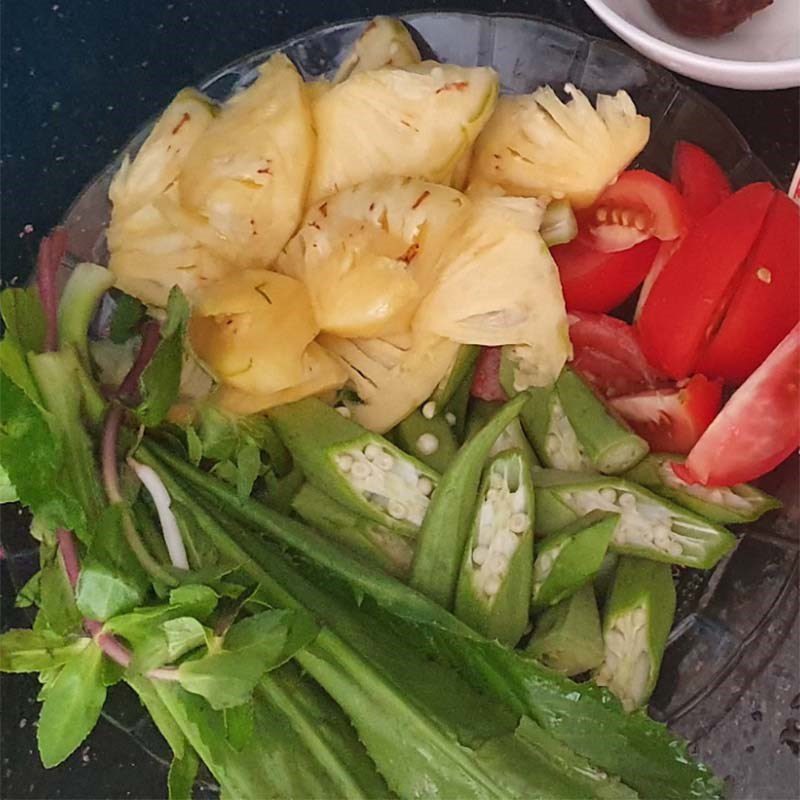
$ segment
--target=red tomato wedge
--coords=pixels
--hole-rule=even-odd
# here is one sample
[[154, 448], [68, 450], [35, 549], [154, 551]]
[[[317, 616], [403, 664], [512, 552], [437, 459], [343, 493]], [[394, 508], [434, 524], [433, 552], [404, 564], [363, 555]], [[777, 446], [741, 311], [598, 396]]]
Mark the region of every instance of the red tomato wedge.
[[690, 452], [684, 465], [672, 465], [675, 472], [684, 480], [710, 485], [728, 486], [753, 480], [774, 469], [800, 446], [800, 323], [798, 323], [759, 367], [733, 395]]
[[569, 312], [569, 331], [574, 353], [572, 367], [578, 372], [606, 398], [638, 392], [663, 386], [665, 378], [650, 366], [641, 350], [633, 328], [624, 321], [606, 315], [578, 312]]
[[687, 217], [684, 201], [677, 189], [669, 182], [650, 172], [643, 170], [631, 170], [622, 173], [616, 182], [606, 188], [592, 207], [580, 216], [593, 248], [603, 252], [617, 252], [626, 250], [651, 237], [666, 241], [675, 239], [684, 233], [687, 225]]
[[482, 347], [477, 360], [471, 388], [471, 396], [487, 401], [506, 401], [507, 397], [500, 383], [501, 347]]
[[722, 381], [709, 381], [704, 375], [695, 375], [681, 386], [644, 392], [610, 399], [610, 406], [630, 424], [633, 429], [648, 442], [652, 450], [685, 454], [689, 452], [720, 410], [722, 394]]
[[688, 216], [694, 220], [701, 220], [731, 194], [731, 187], [727, 177], [714, 159], [701, 147], [686, 141], [680, 141], [674, 146], [671, 181], [684, 199]]
[[698, 363], [698, 371], [739, 384], [750, 375], [800, 319], [800, 208], [786, 195], [776, 193], [758, 238], [745, 263], [741, 277], [721, 324]]
[[558, 267], [567, 309], [594, 312], [606, 312], [623, 302], [641, 283], [648, 272], [658, 250], [659, 243], [657, 239], [649, 239], [619, 253], [606, 253], [598, 251], [589, 246], [584, 238], [580, 236], [571, 242], [551, 248], [551, 253]]
[[668, 376], [679, 379], [691, 374], [706, 343], [709, 331], [713, 330], [724, 311], [742, 264], [754, 243], [775, 193], [768, 183], [757, 183], [745, 187], [728, 198], [690, 231], [655, 280], [637, 321], [637, 328], [645, 354], [654, 366], [664, 371]]
[[638, 319], [655, 281], [665, 266], [680, 246], [682, 242], [681, 238], [675, 240], [660, 243], [659, 249], [651, 266], [643, 282], [634, 314], [634, 322]]

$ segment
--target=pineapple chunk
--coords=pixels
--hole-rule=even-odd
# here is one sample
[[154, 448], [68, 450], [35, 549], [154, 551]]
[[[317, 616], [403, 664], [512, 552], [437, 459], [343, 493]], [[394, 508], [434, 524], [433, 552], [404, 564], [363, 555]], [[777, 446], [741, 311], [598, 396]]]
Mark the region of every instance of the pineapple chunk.
[[254, 394], [229, 386], [221, 386], [214, 396], [214, 403], [226, 411], [240, 415], [247, 415], [267, 410], [276, 406], [297, 401], [305, 397], [319, 395], [339, 389], [347, 379], [347, 373], [339, 361], [316, 342], [311, 342], [302, 356], [303, 378], [295, 385], [271, 394]]
[[429, 62], [402, 68], [390, 67], [355, 74], [318, 96], [313, 106], [314, 125], [318, 136], [316, 161], [310, 191], [311, 203], [371, 178], [386, 176], [414, 177], [449, 185], [460, 158], [467, 152], [495, 108], [498, 82], [496, 73], [488, 68], [466, 68]]
[[[179, 184], [182, 205], [206, 220], [217, 234], [234, 248], [236, 264], [246, 267], [267, 266], [273, 261], [295, 230], [302, 216], [314, 149], [314, 138], [307, 94], [301, 76], [285, 55], [275, 55], [261, 67], [259, 76], [254, 84], [227, 102], [206, 132], [193, 147], [180, 173]], [[230, 257], [226, 249], [219, 254]]]
[[292, 278], [264, 269], [253, 269], [241, 271], [198, 294], [189, 328], [190, 340], [195, 353], [219, 382], [253, 394], [271, 394], [299, 384], [306, 376], [301, 358], [318, 331], [304, 285]]
[[206, 97], [191, 88], [180, 91], [163, 113], [132, 161], [126, 155], [109, 188], [109, 198], [112, 202], [114, 215], [118, 220], [134, 213], [164, 193], [175, 181], [192, 147], [207, 129], [214, 117], [214, 107]]
[[371, 431], [382, 433], [392, 428], [426, 400], [451, 368], [459, 350], [459, 344], [433, 335], [406, 335], [389, 339], [344, 339], [322, 333], [318, 341], [328, 350], [338, 356], [360, 401], [350, 406], [353, 419]]
[[402, 67], [421, 62], [420, 54], [407, 29], [401, 21], [388, 17], [378, 16], [367, 24], [337, 71], [334, 82], [339, 84], [351, 75], [388, 66]]
[[414, 330], [468, 344], [495, 345], [518, 345], [528, 385], [545, 385], [555, 380], [570, 353], [567, 318], [557, 269], [545, 244], [537, 232], [544, 210], [543, 205], [533, 198], [487, 197], [475, 199], [470, 223], [452, 242], [441, 258], [436, 284], [421, 304], [414, 321]]
[[398, 178], [382, 178], [364, 183], [339, 193], [310, 208], [300, 229], [275, 264], [279, 271], [303, 281], [309, 292], [315, 315], [321, 330], [347, 337], [385, 336], [406, 330], [421, 298], [433, 281], [432, 272], [443, 249], [456, 230], [464, 224], [469, 200], [453, 189], [417, 180]]
[[527, 96], [505, 96], [498, 102], [496, 111], [475, 145], [470, 182], [479, 192], [484, 184], [498, 185], [509, 194], [559, 199], [566, 197], [575, 209], [590, 206], [597, 197], [641, 151], [648, 141], [650, 124], [648, 118], [637, 114], [634, 104], [626, 92], [620, 91], [614, 96], [598, 95], [595, 109], [583, 93], [568, 83], [564, 90], [572, 97], [565, 105], [548, 86], [544, 86]]

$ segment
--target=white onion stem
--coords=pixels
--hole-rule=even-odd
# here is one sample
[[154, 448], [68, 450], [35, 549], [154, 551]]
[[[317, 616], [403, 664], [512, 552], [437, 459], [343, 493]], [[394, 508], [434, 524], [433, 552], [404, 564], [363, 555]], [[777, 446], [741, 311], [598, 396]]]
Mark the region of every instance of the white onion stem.
[[171, 498], [159, 475], [150, 467], [128, 457], [127, 462], [149, 493], [156, 508], [164, 539], [170, 559], [174, 567], [185, 570], [189, 570], [189, 563], [177, 520], [171, 508]]

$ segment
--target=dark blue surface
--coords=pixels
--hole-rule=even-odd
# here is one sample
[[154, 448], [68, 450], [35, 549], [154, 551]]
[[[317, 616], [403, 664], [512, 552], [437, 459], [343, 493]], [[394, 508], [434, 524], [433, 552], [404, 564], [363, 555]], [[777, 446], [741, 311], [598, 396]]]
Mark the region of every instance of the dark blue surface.
[[[5, 0], [2, 6], [0, 56], [2, 114], [0, 140], [2, 163], [2, 273], [5, 281], [29, 273], [38, 237], [58, 221], [79, 190], [107, 163], [141, 123], [159, 111], [180, 87], [193, 83], [243, 55], [333, 20], [435, 8], [532, 13], [601, 36], [612, 37], [581, 0], [486, 1], [445, 3], [387, 0], [383, 2], [271, 2], [267, 0], [156, 2], [149, 0]], [[165, 790], [165, 773], [126, 735], [102, 721], [88, 742], [61, 769], [47, 772], [39, 766], [35, 750], [36, 681], [26, 676], [3, 676], [2, 687], [0, 795], [6, 798], [161, 797]], [[796, 91], [745, 93], [692, 84], [727, 113], [745, 135], [754, 150], [781, 180], [788, 182], [798, 153], [798, 95]], [[3, 541], [21, 526], [14, 510], [3, 509]], [[3, 580], [3, 625], [15, 624], [8, 582]]]

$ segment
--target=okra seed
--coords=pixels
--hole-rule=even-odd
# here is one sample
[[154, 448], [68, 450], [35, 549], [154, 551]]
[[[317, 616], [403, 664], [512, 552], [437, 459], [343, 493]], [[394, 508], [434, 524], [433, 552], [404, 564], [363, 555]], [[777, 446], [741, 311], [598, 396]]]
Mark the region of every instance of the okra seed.
[[428, 433], [424, 433], [418, 437], [416, 444], [417, 450], [424, 455], [430, 455], [436, 452], [439, 446], [439, 440], [434, 434]]
[[456, 415], [452, 412], [446, 412], [445, 416], [445, 420], [449, 426], [453, 426], [457, 423], [457, 419]]
[[351, 418], [351, 411], [347, 406], [341, 405], [334, 408], [342, 417], [347, 418]]
[[401, 520], [405, 518], [407, 513], [407, 510], [405, 505], [397, 500], [391, 499], [388, 504], [388, 508], [387, 508], [389, 515], [396, 519]]
[[387, 471], [391, 470], [394, 465], [394, 458], [387, 453], [382, 452], [375, 458], [375, 464], [382, 470]]
[[494, 546], [497, 551], [509, 557], [516, 551], [518, 541], [516, 536], [509, 531], [503, 531], [497, 538]]
[[528, 529], [530, 522], [528, 515], [524, 513], [514, 513], [509, 520], [509, 528], [515, 533], [520, 534], [524, 532]]
[[424, 417], [429, 420], [435, 416], [436, 412], [436, 403], [433, 401], [427, 401], [422, 407], [421, 412]]
[[487, 569], [490, 573], [499, 574], [506, 568], [507, 561], [504, 555], [498, 552], [491, 552], [488, 558], [486, 565]]
[[672, 541], [667, 546], [668, 551], [670, 555], [675, 556], [679, 556], [683, 554], [683, 549], [681, 545], [676, 542]]
[[600, 497], [604, 500], [611, 502], [616, 502], [617, 498], [617, 494], [615, 490], [610, 488], [604, 488], [599, 490]]
[[370, 465], [362, 461], [357, 461], [352, 466], [351, 473], [354, 478], [361, 480], [368, 478], [371, 473]]
[[350, 455], [346, 454], [338, 454], [335, 460], [337, 465], [342, 472], [349, 472], [353, 464], [353, 459]]
[[[490, 474], [489, 483], [490, 489], [494, 490], [498, 490], [502, 488], [504, 484], [504, 481], [502, 476], [494, 472]], [[491, 498], [491, 493], [486, 496]]]
[[500, 584], [501, 582], [499, 577], [493, 575], [487, 579], [485, 586], [485, 591], [488, 596], [492, 596], [496, 595], [500, 588]]
[[375, 444], [371, 443], [365, 448], [364, 453], [368, 460], [373, 461], [381, 454], [381, 450], [379, 446]]
[[479, 530], [478, 540], [480, 545], [484, 545], [488, 547], [491, 542], [493, 538], [493, 528], [490, 524], [486, 524], [481, 526]]
[[619, 503], [622, 508], [634, 508], [636, 505], [636, 499], [634, 495], [626, 492], [621, 494], [619, 498]]
[[432, 493], [433, 489], [433, 484], [429, 478], [423, 476], [418, 479], [417, 484], [417, 488], [423, 495], [428, 496]]
[[488, 556], [488, 549], [483, 546], [478, 546], [473, 550], [472, 557], [473, 562], [478, 566], [480, 566], [484, 564]]

